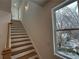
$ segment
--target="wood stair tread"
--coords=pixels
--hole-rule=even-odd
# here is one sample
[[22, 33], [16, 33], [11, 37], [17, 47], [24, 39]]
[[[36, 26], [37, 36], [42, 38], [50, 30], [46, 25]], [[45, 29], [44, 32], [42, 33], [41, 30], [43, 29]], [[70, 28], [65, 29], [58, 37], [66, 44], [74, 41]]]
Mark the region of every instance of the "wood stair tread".
[[27, 51], [34, 49], [34, 47], [31, 47], [27, 48], [20, 50], [13, 52], [12, 51], [12, 55], [14, 55]]
[[10, 43], [16, 43], [26, 41], [30, 41], [30, 39], [25, 39], [25, 40], [13, 41]]
[[11, 27], [11, 29], [25, 29], [21, 27], [15, 28], [15, 27]]
[[18, 58], [28, 54], [32, 52], [36, 52], [35, 51], [33, 48], [32, 50], [26, 51], [22, 53], [15, 55], [12, 56], [12, 59], [18, 59]]
[[15, 34], [11, 34], [11, 36], [22, 35], [28, 35], [25, 33], [13, 33]]
[[11, 37], [11, 39], [23, 38], [29, 38], [29, 36], [15, 36]]
[[26, 30], [23, 28], [11, 28], [11, 30]]
[[20, 27], [16, 26], [18, 27], [10, 27], [13, 28], [23, 28], [25, 27]]
[[11, 31], [11, 33], [18, 33], [19, 32], [20, 33], [24, 33], [26, 31]]
[[28, 38], [19, 38], [17, 39], [13, 39], [10, 41], [16, 41], [27, 40], [31, 40]]
[[29, 43], [31, 43], [31, 41], [22, 41], [24, 42], [12, 43], [11, 46], [12, 46], [24, 44]]
[[27, 44], [23, 44], [12, 46], [11, 47], [12, 49], [24, 46], [28, 45], [32, 45], [32, 43], [25, 43]]
[[33, 47], [33, 45], [26, 45], [28, 46], [17, 47], [19, 48], [12, 49], [12, 53], [13, 52], [24, 49], [31, 47]]
[[30, 53], [18, 58], [16, 59], [28, 59], [33, 56], [37, 55], [38, 54], [34, 51]]
[[26, 32], [21, 32], [23, 33], [18, 32], [16, 33], [10, 33], [13, 34], [26, 34]]
[[10, 30], [13, 31], [26, 31], [24, 30]]

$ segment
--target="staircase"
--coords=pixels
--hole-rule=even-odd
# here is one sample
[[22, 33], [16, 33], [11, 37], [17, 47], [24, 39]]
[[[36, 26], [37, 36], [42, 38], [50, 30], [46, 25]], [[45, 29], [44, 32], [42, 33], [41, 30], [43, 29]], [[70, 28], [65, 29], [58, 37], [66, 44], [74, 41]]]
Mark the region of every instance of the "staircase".
[[35, 50], [33, 45], [32, 44], [31, 39], [30, 41], [29, 37], [26, 32], [21, 22], [20, 21], [12, 20], [12, 23], [10, 29], [11, 45], [11, 59], [39, 59], [39, 57], [36, 51]]

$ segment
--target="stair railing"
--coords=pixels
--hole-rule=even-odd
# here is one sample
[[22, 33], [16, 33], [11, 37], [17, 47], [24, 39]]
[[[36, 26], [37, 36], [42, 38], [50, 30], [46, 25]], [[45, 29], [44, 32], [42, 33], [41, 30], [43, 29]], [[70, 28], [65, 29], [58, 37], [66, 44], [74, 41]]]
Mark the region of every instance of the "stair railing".
[[7, 39], [5, 47], [6, 48], [2, 51], [3, 59], [11, 59], [11, 36], [10, 38], [11, 34], [10, 36], [11, 31], [10, 27], [11, 29], [11, 24], [13, 23], [8, 23], [8, 30], [7, 35]]

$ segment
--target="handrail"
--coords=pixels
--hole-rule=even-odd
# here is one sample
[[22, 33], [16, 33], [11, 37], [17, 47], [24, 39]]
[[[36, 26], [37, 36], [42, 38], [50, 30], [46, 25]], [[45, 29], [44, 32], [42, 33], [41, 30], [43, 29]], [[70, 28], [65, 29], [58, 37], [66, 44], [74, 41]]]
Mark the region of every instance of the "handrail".
[[6, 46], [4, 50], [2, 51], [3, 59], [11, 59], [11, 39], [10, 34], [11, 30], [9, 29], [12, 27], [10, 27], [12, 23], [8, 23], [8, 27], [7, 38], [6, 45], [4, 46]]
[[8, 23], [8, 28], [7, 37], [6, 48], [9, 48], [9, 33], [10, 29], [9, 31], [10, 23]]
[[10, 27], [12, 23], [8, 23], [8, 27], [7, 38], [6, 48], [11, 48], [11, 42], [10, 31], [11, 33]]

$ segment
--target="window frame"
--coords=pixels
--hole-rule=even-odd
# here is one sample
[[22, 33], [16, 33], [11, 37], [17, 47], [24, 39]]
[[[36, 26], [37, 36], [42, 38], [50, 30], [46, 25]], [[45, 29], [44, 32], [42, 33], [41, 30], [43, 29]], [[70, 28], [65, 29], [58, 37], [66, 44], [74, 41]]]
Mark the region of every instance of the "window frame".
[[[56, 10], [58, 10], [76, 1], [78, 2], [78, 10], [79, 10], [79, 0], [66, 0], [62, 3], [61, 4], [51, 9], [51, 12], [52, 12], [52, 29], [54, 30], [52, 31], [53, 33], [52, 34], [53, 34], [53, 46], [54, 46], [54, 55], [55, 55], [61, 58], [63, 58], [63, 59], [72, 59], [66, 56], [59, 54], [56, 52], [56, 32], [57, 30], [56, 30], [56, 14], [55, 13]], [[78, 12], [79, 12], [79, 11]], [[64, 29], [63, 29], [64, 30]], [[68, 30], [68, 29], [67, 29]], [[78, 30], [79, 30], [79, 29]]]

